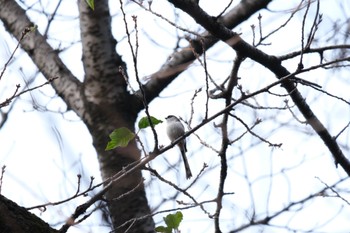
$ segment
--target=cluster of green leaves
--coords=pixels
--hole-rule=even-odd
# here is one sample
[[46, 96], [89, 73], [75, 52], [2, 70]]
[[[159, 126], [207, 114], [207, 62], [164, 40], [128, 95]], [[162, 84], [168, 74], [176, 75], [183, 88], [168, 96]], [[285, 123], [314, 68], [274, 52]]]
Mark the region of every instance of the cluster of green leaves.
[[[114, 149], [118, 147], [126, 147], [129, 143], [129, 142], [135, 138], [136, 134], [131, 131], [127, 128], [126, 127], [123, 127], [116, 129], [109, 135], [110, 139], [110, 140], [107, 145], [105, 150], [110, 150]], [[151, 115], [149, 119], [146, 115], [146, 117], [141, 118], [139, 122], [138, 123], [138, 127], [140, 130], [151, 126], [151, 122], [153, 126], [164, 122], [152, 116]]]
[[179, 232], [179, 226], [183, 218], [183, 216], [182, 212], [178, 211], [174, 214], [170, 214], [163, 218], [166, 225], [167, 226], [159, 226], [155, 228], [156, 232], [168, 233], [172, 233], [173, 229], [175, 233], [176, 232]]

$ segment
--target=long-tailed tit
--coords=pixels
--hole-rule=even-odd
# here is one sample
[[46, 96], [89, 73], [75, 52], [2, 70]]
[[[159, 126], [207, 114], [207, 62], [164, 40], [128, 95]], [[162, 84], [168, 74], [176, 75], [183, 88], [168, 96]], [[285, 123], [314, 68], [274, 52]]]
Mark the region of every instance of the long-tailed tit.
[[[185, 131], [185, 129], [183, 125], [178, 118], [172, 115], [170, 115], [166, 117], [167, 125], [166, 131], [168, 136], [171, 141], [172, 142], [184, 135]], [[186, 178], [188, 179], [192, 177], [192, 175], [188, 161], [185, 152], [187, 152], [186, 144], [186, 140], [184, 139], [180, 141], [177, 144], [180, 149], [182, 157], [184, 161], [185, 168], [186, 174]]]

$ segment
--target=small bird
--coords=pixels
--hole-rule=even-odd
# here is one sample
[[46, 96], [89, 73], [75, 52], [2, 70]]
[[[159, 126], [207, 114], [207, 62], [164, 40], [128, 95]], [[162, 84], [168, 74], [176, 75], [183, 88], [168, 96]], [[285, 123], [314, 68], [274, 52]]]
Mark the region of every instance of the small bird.
[[[167, 126], [166, 128], [167, 134], [172, 143], [174, 141], [185, 134], [185, 129], [183, 125], [178, 118], [173, 115], [170, 115], [165, 118], [167, 122]], [[182, 157], [184, 161], [184, 163], [186, 174], [186, 178], [189, 179], [193, 176], [192, 175], [188, 161], [185, 153], [187, 152], [186, 144], [186, 140], [184, 139], [180, 141], [177, 144], [180, 149]]]

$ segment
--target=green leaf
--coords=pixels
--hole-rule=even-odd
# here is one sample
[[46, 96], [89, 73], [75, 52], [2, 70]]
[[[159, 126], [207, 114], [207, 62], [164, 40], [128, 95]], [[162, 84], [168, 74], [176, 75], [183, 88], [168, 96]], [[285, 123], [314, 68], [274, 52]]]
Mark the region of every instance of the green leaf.
[[[138, 124], [139, 129], [141, 129], [145, 128], [150, 127], [150, 124], [147, 116], [146, 116], [142, 118], [141, 118]], [[156, 118], [152, 116], [150, 116], [151, 121], [154, 126], [158, 124], [163, 122], [163, 121]]]
[[121, 128], [115, 129], [109, 136], [111, 140], [108, 143], [105, 150], [111, 150], [117, 147], [126, 147], [131, 140], [135, 137], [135, 134], [125, 127], [123, 127]]
[[165, 217], [164, 220], [167, 226], [173, 229], [178, 229], [179, 226], [181, 221], [182, 221], [183, 217], [182, 213], [179, 211], [174, 214], [170, 214]]
[[89, 7], [93, 10], [94, 10], [94, 0], [86, 0], [87, 3]]
[[167, 227], [161, 226], [159, 226], [155, 228], [156, 233], [157, 232], [166, 233], [171, 233], [172, 229]]

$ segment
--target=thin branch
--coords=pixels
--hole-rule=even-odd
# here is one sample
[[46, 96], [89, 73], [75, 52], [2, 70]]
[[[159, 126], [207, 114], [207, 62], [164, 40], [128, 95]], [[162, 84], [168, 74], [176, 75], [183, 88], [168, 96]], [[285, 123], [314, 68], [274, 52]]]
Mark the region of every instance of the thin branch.
[[52, 14], [51, 14], [47, 23], [47, 25], [44, 33], [43, 36], [47, 38], [47, 35], [54, 19], [55, 19], [55, 17], [60, 6], [63, 1], [64, 0], [59, 0]]
[[151, 128], [153, 135], [155, 144], [154, 146], [154, 150], [158, 150], [158, 137], [156, 131], [152, 122], [150, 113], [149, 112], [149, 108], [145, 92], [139, 77], [138, 70], [138, 62], [137, 58], [139, 45], [138, 40], [137, 18], [136, 16], [132, 16], [134, 23], [134, 27], [136, 34], [136, 46], [135, 50], [131, 42], [131, 36], [129, 31], [125, 12], [123, 6], [123, 1], [119, 0], [120, 2], [120, 8], [123, 15], [123, 19], [126, 33], [127, 34], [128, 42], [132, 55], [134, 67], [135, 77], [136, 75], [136, 80], [139, 86], [141, 93], [142, 101], [148, 121], [151, 127]]
[[[335, 186], [333, 185], [332, 187], [327, 184], [318, 177], [316, 177], [320, 182], [324, 184], [326, 188], [330, 189], [336, 196], [337, 197], [344, 201], [346, 204], [350, 206], [350, 202], [340, 195], [339, 192], [335, 190]], [[328, 196], [330, 195], [326, 195], [324, 191], [323, 193], [324, 195], [322, 196]]]
[[300, 53], [318, 53], [320, 54], [328, 50], [343, 49], [350, 49], [350, 45], [344, 44], [342, 45], [334, 45], [322, 47], [316, 48], [309, 48], [303, 51], [298, 51], [287, 54], [286, 55], [278, 56], [278, 60], [282, 61], [286, 60], [291, 59], [300, 55], [302, 54]]
[[3, 186], [3, 180], [6, 167], [6, 165], [3, 165], [1, 169], [0, 184], [0, 193], [1, 195], [1, 191]]
[[264, 142], [270, 146], [272, 147], [276, 147], [280, 148], [282, 145], [282, 143], [272, 143], [267, 140], [264, 138], [258, 135], [251, 130], [251, 126], [250, 128], [243, 120], [238, 117], [234, 115], [230, 114], [233, 117], [237, 120], [246, 128], [249, 133], [257, 138], [263, 142]]
[[15, 53], [18, 49], [23, 39], [31, 32], [35, 31], [37, 27], [35, 26], [27, 26], [22, 32], [18, 42], [15, 48], [11, 54], [9, 58], [5, 64], [3, 69], [0, 74], [0, 82], [9, 64], [13, 58]]
[[45, 211], [48, 206], [54, 206], [62, 204], [68, 202], [81, 196], [85, 196], [90, 192], [98, 187], [99, 187], [103, 184], [98, 184], [93, 186], [94, 177], [90, 177], [90, 183], [88, 187], [85, 191], [80, 192], [80, 188], [81, 182], [80, 184], [81, 176], [82, 175], [77, 175], [78, 180], [77, 183], [77, 190], [75, 194], [70, 197], [67, 198], [56, 202], [50, 202], [43, 204], [38, 205], [25, 208], [28, 210], [37, 209], [37, 208], [40, 209], [44, 208]]
[[130, 0], [139, 6], [143, 9], [147, 11], [156, 16], [165, 21], [176, 28], [184, 32], [191, 33], [189, 34], [195, 35], [199, 37], [201, 37], [201, 35], [193, 31], [187, 29], [178, 25], [175, 23], [171, 21], [166, 17], [152, 10], [150, 6], [148, 8], [144, 6], [142, 1], [132, 0]]
[[246, 42], [236, 33], [230, 30], [222, 24], [213, 18], [195, 4], [190, 1], [178, 0], [169, 0], [176, 7], [182, 10], [188, 14], [198, 23], [210, 32], [214, 36], [220, 39], [236, 51], [247, 57], [248, 57], [264, 66], [274, 73], [278, 79], [284, 79], [281, 86], [286, 89], [295, 104], [313, 129], [323, 141], [333, 156], [335, 161], [336, 167], [339, 163], [350, 176], [350, 162], [344, 155], [338, 144], [312, 110], [296, 87], [293, 81], [283, 78], [288, 76], [293, 78], [295, 74], [292, 75], [274, 56], [270, 56], [262, 51], [257, 49]]
[[242, 225], [239, 227], [235, 229], [230, 231], [229, 233], [233, 233], [240, 232], [246, 229], [255, 225], [266, 225], [279, 216], [289, 211], [294, 207], [307, 202], [314, 199], [315, 198], [321, 196], [329, 189], [334, 187], [344, 181], [348, 179], [348, 177], [346, 177], [341, 179], [332, 185], [324, 188], [298, 201], [291, 202], [287, 205], [274, 213], [263, 218], [259, 219], [253, 219], [246, 224]]
[[8, 105], [16, 98], [28, 92], [30, 92], [37, 89], [42, 87], [51, 83], [56, 79], [58, 79], [58, 77], [56, 77], [49, 79], [49, 80], [42, 84], [34, 87], [33, 88], [29, 88], [25, 90], [18, 93], [20, 86], [19, 84], [16, 85], [16, 89], [14, 93], [11, 97], [6, 99], [4, 102], [0, 103], [0, 108], [1, 108]]
[[192, 200], [194, 204], [192, 204], [190, 205], [200, 206], [203, 212], [209, 216], [210, 216], [210, 213], [206, 210], [205, 209], [203, 205], [198, 202], [197, 201], [187, 190], [191, 185], [193, 185], [203, 172], [208, 166], [205, 163], [202, 169], [196, 177], [191, 183], [188, 188], [184, 189], [179, 187], [179, 186], [168, 180], [167, 180], [160, 175], [156, 170], [149, 167], [146, 167], [145, 170], [147, 170], [151, 172], [153, 174], [161, 181], [167, 184], [172, 187], [179, 192], [183, 194]]

